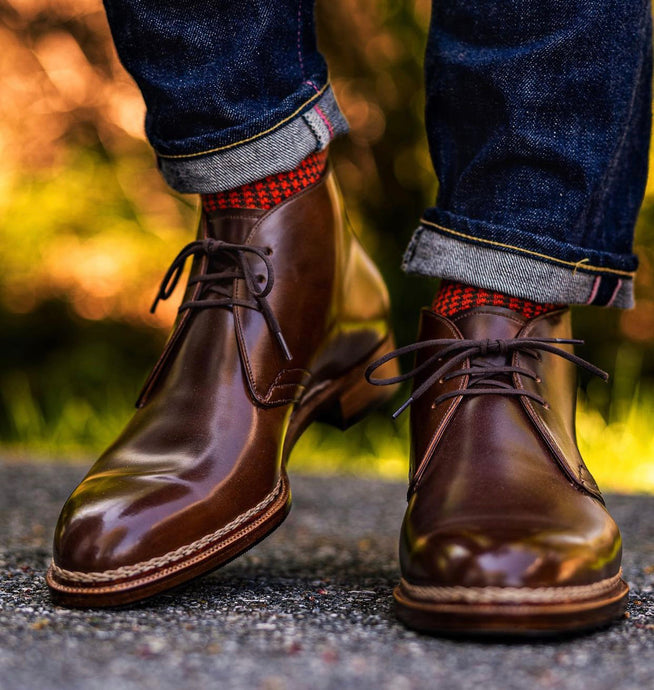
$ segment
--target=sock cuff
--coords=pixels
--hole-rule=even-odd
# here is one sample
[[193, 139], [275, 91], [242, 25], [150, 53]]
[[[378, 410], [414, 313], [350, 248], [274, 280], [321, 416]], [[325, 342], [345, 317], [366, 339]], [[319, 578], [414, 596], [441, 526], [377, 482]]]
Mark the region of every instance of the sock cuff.
[[461, 283], [443, 280], [432, 304], [432, 310], [436, 313], [447, 317], [451, 317], [460, 312], [482, 306], [495, 306], [507, 308], [519, 313], [526, 318], [530, 319], [561, 306], [549, 303], [539, 303], [494, 291], [467, 285]]
[[325, 172], [328, 154], [326, 149], [312, 154], [306, 158], [293, 170], [281, 172], [227, 191], [201, 195], [203, 210], [209, 212], [221, 209], [240, 208], [268, 210], [294, 194], [318, 182]]

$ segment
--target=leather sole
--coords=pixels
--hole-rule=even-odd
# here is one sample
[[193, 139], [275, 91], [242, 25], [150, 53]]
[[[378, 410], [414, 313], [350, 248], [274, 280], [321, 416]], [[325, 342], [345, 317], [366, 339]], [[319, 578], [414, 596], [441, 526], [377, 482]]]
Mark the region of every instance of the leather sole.
[[528, 588], [476, 587], [419, 587], [402, 580], [394, 591], [397, 617], [409, 627], [427, 633], [449, 635], [538, 636], [548, 636], [582, 632], [600, 627], [623, 615], [626, 607], [629, 589], [620, 574], [589, 586]]
[[395, 348], [391, 335], [376, 350], [338, 379], [325, 382], [308, 393], [293, 411], [284, 443], [282, 472], [277, 485], [261, 502], [238, 516], [227, 525], [191, 543], [154, 559], [104, 572], [67, 571], [52, 563], [45, 577], [55, 603], [63, 606], [79, 608], [115, 607], [136, 602], [181, 585], [224, 565], [249, 549], [276, 529], [288, 515], [291, 507], [291, 493], [285, 465], [293, 445], [311, 422], [319, 420], [345, 428], [356, 421], [371, 409], [384, 403], [394, 394], [394, 390], [380, 389], [366, 383], [363, 374], [369, 363]]

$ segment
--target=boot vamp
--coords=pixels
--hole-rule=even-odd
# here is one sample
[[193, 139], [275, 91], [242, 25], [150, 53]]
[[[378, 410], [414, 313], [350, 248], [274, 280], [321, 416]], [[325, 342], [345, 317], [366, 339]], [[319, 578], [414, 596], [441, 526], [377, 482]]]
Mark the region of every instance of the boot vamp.
[[279, 451], [289, 406], [265, 409], [252, 404], [242, 372], [231, 313], [223, 309], [205, 309], [193, 315], [173, 363], [146, 406], [138, 410], [118, 440], [98, 460], [64, 506], [55, 535], [55, 560], [61, 567], [73, 570], [106, 570], [152, 558], [186, 544], [235, 519], [243, 511], [259, 503], [275, 488], [280, 472]]
[[620, 536], [617, 527], [601, 502], [582, 491], [567, 480], [517, 399], [497, 395], [464, 399], [446, 430], [409, 504], [402, 531], [401, 555], [404, 575], [410, 582], [444, 586], [544, 586], [586, 584], [617, 574], [620, 560]]

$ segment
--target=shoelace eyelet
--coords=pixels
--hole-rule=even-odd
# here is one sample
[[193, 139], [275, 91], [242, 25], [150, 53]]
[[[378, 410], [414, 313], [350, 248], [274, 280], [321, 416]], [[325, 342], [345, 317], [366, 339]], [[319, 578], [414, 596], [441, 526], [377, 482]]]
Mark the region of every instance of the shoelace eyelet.
[[[221, 272], [212, 273], [211, 268], [201, 275], [190, 280], [190, 284], [198, 283], [202, 284], [202, 290], [190, 300], [182, 303], [178, 311], [182, 312], [188, 309], [203, 309], [209, 307], [227, 308], [231, 309], [236, 306], [257, 310], [262, 314], [270, 330], [277, 342], [286, 360], [292, 360], [292, 355], [284, 338], [279, 324], [266, 298], [271, 291], [274, 283], [274, 272], [272, 263], [268, 258], [273, 252], [272, 247], [258, 247], [245, 244], [231, 243], [211, 238], [206, 238], [188, 243], [177, 255], [164, 276], [151, 309], [151, 314], [155, 311], [159, 301], [168, 299], [172, 294], [182, 274], [187, 260], [192, 257], [205, 256], [209, 259], [209, 265], [219, 254], [230, 259], [235, 268]], [[220, 280], [232, 280], [243, 277], [250, 293], [250, 299], [243, 299], [235, 296], [233, 291], [218, 289]], [[246, 255], [256, 255], [266, 265], [266, 274], [254, 274]], [[260, 290], [254, 288], [255, 283], [265, 286]], [[208, 296], [213, 291], [214, 297]], [[220, 295], [217, 300], [215, 294]]]
[[[432, 365], [436, 370], [425, 378], [413, 391], [411, 395], [392, 415], [394, 419], [424, 394], [436, 383], [442, 384], [446, 381], [464, 374], [469, 374], [473, 383], [463, 388], [442, 393], [431, 405], [432, 410], [440, 403], [453, 398], [486, 395], [513, 396], [530, 399], [549, 410], [550, 406], [541, 396], [513, 382], [493, 377], [519, 374], [532, 378], [537, 383], [542, 383], [542, 379], [535, 374], [508, 362], [502, 365], [488, 363], [475, 366], [475, 359], [494, 349], [506, 355], [513, 352], [522, 353], [542, 361], [542, 352], [561, 357], [575, 365], [583, 368], [606, 381], [608, 374], [575, 354], [559, 347], [561, 344], [576, 345], [584, 342], [576, 339], [517, 337], [493, 341], [485, 340], [447, 338], [427, 340], [402, 347], [385, 355], [368, 366], [364, 375], [370, 384], [380, 386], [401, 383], [425, 371]], [[417, 353], [434, 347], [439, 347], [443, 350], [428, 357], [409, 372], [385, 379], [377, 379], [372, 375], [378, 367], [391, 360], [412, 352]], [[461, 369], [456, 368], [466, 361], [470, 360], [470, 365]], [[496, 343], [489, 349], [489, 342]], [[447, 357], [446, 364], [440, 364]]]

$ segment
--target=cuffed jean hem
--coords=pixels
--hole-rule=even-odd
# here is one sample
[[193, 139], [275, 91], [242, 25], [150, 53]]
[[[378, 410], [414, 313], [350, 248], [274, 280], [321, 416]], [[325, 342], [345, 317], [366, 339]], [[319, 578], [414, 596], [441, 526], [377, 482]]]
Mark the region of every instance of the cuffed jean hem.
[[598, 305], [627, 309], [634, 306], [633, 285], [634, 272], [590, 266], [583, 261], [575, 263], [529, 250], [475, 237], [423, 220], [415, 232], [405, 253], [402, 268], [409, 273], [452, 280], [542, 303]]
[[244, 140], [225, 145], [215, 149], [188, 155], [172, 156], [157, 154], [159, 168], [166, 182], [175, 190], [182, 193], [211, 193], [228, 190], [263, 178], [269, 175], [290, 170], [298, 166], [302, 160], [312, 153], [325, 149], [333, 138], [348, 132], [348, 125], [338, 106], [331, 87], [326, 85], [294, 113], [266, 131]]

